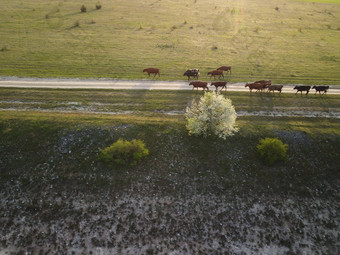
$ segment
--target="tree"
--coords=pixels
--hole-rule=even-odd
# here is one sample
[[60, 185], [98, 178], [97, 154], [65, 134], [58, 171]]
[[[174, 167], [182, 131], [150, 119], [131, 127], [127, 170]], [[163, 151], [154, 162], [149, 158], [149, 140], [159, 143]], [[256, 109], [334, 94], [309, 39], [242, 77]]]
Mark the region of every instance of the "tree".
[[190, 107], [187, 107], [186, 112], [186, 118], [187, 122], [186, 127], [189, 131], [189, 135], [202, 135], [206, 137], [210, 135], [214, 135], [221, 138], [226, 139], [227, 136], [231, 136], [239, 130], [235, 123], [237, 116], [236, 112], [231, 100], [225, 97], [217, 92], [206, 92], [197, 102], [193, 100]]

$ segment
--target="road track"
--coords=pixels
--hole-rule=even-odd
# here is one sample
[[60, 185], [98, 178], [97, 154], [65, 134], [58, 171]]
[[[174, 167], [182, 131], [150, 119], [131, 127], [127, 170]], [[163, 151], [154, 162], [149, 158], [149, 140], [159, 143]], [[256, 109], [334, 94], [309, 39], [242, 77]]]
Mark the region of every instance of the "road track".
[[[0, 87], [17, 88], [42, 88], [65, 89], [119, 89], [142, 90], [192, 90], [192, 86], [189, 86], [187, 81], [169, 81], [147, 80], [128, 80], [90, 79], [53, 79], [31, 78], [0, 78]], [[249, 89], [244, 87], [245, 83], [227, 83], [227, 91], [240, 91], [249, 92]], [[295, 93], [294, 84], [288, 84], [283, 86], [283, 93]], [[340, 95], [340, 86], [335, 85], [331, 85], [328, 94], [333, 94]], [[315, 90], [311, 90], [310, 94], [314, 94]]]

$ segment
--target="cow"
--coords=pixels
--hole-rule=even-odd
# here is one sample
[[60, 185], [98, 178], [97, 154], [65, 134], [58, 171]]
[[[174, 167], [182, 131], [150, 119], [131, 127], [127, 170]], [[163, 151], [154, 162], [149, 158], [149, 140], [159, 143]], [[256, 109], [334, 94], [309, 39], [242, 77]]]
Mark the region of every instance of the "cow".
[[255, 81], [255, 83], [257, 83], [264, 84], [266, 88], [267, 87], [271, 85], [271, 80], [261, 80], [259, 81]]
[[200, 87], [204, 89], [203, 90], [207, 89], [209, 92], [208, 84], [207, 82], [199, 81], [193, 81], [189, 83], [189, 87], [191, 85], [193, 85], [193, 91], [195, 87], [196, 89], [197, 87], [197, 91], [199, 87], [200, 89]]
[[198, 79], [198, 78], [200, 74], [199, 69], [190, 69], [186, 71], [183, 75], [184, 76], [188, 76], [188, 82], [190, 79], [190, 77], [194, 77], [194, 78]]
[[226, 84], [228, 83], [225, 81], [220, 81], [218, 82], [212, 82], [210, 86], [215, 86], [217, 92], [218, 88], [218, 87], [222, 87], [221, 91], [222, 89], [223, 91], [223, 87], [226, 91], [227, 89]]
[[144, 72], [148, 72], [147, 73], [150, 78], [150, 74], [154, 74], [154, 78], [158, 73], [159, 78], [160, 76], [160, 74], [159, 69], [155, 68], [147, 68], [143, 70], [143, 74]]
[[280, 94], [282, 91], [283, 85], [269, 85], [267, 88], [269, 93], [270, 92], [272, 91], [274, 93], [275, 90], [279, 91]]
[[211, 78], [213, 75], [215, 79], [218, 74], [219, 78], [222, 76], [224, 79], [223, 71], [221, 70], [214, 70], [209, 72], [208, 71], [208, 76], [209, 74]]
[[231, 66], [222, 66], [217, 69], [218, 70], [222, 70], [223, 71], [230, 72], [231, 75]]
[[315, 89], [315, 95], [318, 91], [320, 95], [322, 90], [324, 95], [326, 92], [327, 94], [327, 92], [329, 88], [329, 86], [313, 86], [312, 89]]
[[304, 95], [308, 95], [309, 91], [311, 87], [312, 86], [296, 86], [293, 88], [297, 90], [295, 94], [298, 94], [296, 93], [300, 92], [302, 96], [302, 91], [306, 91], [306, 94]]
[[245, 87], [249, 87], [250, 92], [252, 92], [253, 89], [256, 89], [256, 92], [261, 91], [261, 93], [264, 88], [265, 90], [266, 84], [258, 83], [254, 82], [256, 83], [246, 83]]

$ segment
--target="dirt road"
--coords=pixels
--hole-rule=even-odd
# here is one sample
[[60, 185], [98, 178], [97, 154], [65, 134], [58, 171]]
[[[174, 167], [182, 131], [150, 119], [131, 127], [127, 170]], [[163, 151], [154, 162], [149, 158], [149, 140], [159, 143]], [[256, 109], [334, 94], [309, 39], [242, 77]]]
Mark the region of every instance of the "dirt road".
[[[135, 81], [127, 80], [119, 80], [97, 79], [88, 79], [84, 80], [80, 79], [50, 79], [28, 78], [0, 78], [0, 87], [34, 88], [49, 88], [72, 89], [131, 89], [154, 90], [191, 90], [192, 88], [187, 81], [173, 81], [133, 80]], [[244, 87], [245, 83], [231, 83], [227, 85], [227, 91], [249, 91], [249, 89]], [[283, 92], [286, 93], [294, 93], [297, 91], [293, 89], [295, 85], [291, 84], [287, 85], [284, 85]], [[340, 95], [340, 86], [331, 85], [328, 94], [336, 94]], [[315, 92], [315, 90], [311, 90], [311, 94]], [[210, 88], [214, 90], [214, 87]]]

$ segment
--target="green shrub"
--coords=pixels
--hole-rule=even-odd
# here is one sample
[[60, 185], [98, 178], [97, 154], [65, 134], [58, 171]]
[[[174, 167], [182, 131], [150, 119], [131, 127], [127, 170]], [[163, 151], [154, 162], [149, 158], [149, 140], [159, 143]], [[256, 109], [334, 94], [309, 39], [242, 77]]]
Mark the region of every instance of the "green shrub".
[[131, 141], [124, 141], [123, 139], [119, 139], [118, 141], [114, 143], [110, 146], [102, 150], [100, 154], [100, 159], [108, 163], [119, 164], [123, 165], [128, 164], [135, 165], [141, 160], [149, 154], [149, 150], [145, 148], [145, 145], [142, 140], [138, 140], [134, 139]]
[[276, 138], [266, 138], [260, 140], [258, 145], [257, 146], [257, 150], [259, 154], [262, 161], [267, 165], [273, 165], [277, 162], [286, 160], [286, 153], [288, 149], [288, 145], [283, 143], [282, 141]]

